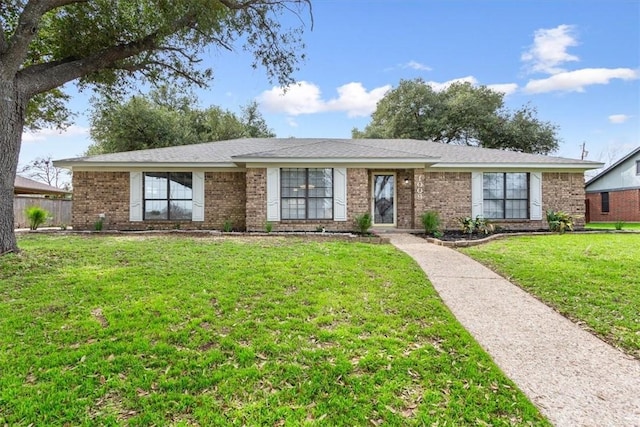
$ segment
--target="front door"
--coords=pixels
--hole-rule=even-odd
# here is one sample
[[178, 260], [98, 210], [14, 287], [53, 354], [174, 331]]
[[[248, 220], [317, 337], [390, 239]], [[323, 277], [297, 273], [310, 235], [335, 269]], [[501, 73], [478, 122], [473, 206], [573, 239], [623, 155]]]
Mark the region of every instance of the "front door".
[[396, 221], [395, 202], [395, 174], [391, 173], [373, 173], [373, 225], [395, 225]]

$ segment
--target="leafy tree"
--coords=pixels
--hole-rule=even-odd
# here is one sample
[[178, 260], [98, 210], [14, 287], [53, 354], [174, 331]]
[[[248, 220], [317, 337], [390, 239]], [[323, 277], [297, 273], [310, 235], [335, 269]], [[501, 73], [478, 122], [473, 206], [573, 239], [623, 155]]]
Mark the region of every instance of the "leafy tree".
[[558, 149], [557, 126], [540, 120], [536, 117], [537, 112], [535, 108], [526, 106], [514, 112], [508, 111], [504, 106], [503, 95], [484, 86], [476, 87], [468, 83], [454, 83], [444, 90], [439, 92], [434, 90], [421, 79], [402, 80], [398, 86], [386, 94], [379, 102], [370, 122], [364, 130], [352, 129], [352, 138], [407, 138], [429, 140], [444, 143], [470, 145], [532, 153], [547, 154]]
[[242, 108], [242, 113], [241, 120], [245, 128], [245, 136], [255, 138], [261, 137], [266, 138], [274, 137], [277, 135], [268, 126], [263, 116], [259, 111], [257, 102], [253, 101], [246, 106]]
[[103, 92], [125, 93], [138, 77], [153, 83], [173, 79], [181, 79], [194, 84], [202, 84], [212, 77], [212, 70], [197, 68], [199, 58], [207, 45], [230, 50], [240, 38], [245, 41], [244, 48], [254, 55], [254, 66], [264, 66], [270, 79], [284, 85], [292, 82], [292, 74], [300, 60], [302, 21], [299, 27], [285, 28], [278, 20], [283, 13], [298, 13], [310, 8], [310, 0], [15, 0], [0, 2], [0, 254], [18, 250], [13, 229], [13, 186], [24, 127], [50, 125], [64, 126], [69, 121], [69, 111], [64, 107], [65, 95], [60, 88], [67, 82], [76, 81], [81, 88], [92, 86]]
[[232, 139], [243, 137], [273, 137], [273, 133], [269, 128], [254, 102], [244, 108], [241, 118], [234, 113], [215, 106], [204, 109], [197, 108], [197, 99], [193, 96], [179, 93], [176, 89], [163, 86], [145, 96], [135, 96], [123, 103], [107, 99], [97, 102], [91, 120], [91, 137], [95, 142], [87, 150], [88, 155], [136, 150]]

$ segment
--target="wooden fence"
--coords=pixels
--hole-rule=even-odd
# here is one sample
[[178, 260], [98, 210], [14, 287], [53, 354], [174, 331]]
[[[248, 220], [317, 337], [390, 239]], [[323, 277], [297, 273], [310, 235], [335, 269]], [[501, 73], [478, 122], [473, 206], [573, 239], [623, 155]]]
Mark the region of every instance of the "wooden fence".
[[26, 208], [34, 205], [43, 208], [49, 212], [50, 218], [43, 226], [49, 227], [52, 226], [71, 225], [71, 215], [72, 199], [51, 199], [39, 197], [25, 196], [14, 196], [14, 222], [15, 228], [29, 228], [29, 222], [25, 212]]

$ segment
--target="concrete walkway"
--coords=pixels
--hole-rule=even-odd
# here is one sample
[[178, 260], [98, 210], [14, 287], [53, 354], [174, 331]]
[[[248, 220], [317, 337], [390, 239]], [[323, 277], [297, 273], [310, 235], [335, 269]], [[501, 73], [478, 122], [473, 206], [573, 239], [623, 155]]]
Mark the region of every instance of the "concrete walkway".
[[445, 303], [461, 323], [490, 355], [496, 363], [519, 387], [555, 426], [617, 426], [640, 426], [640, 362], [612, 347], [581, 328], [497, 274], [457, 251], [428, 243], [423, 239], [411, 235], [391, 233], [385, 236], [390, 238], [391, 243], [414, 258], [425, 272]]

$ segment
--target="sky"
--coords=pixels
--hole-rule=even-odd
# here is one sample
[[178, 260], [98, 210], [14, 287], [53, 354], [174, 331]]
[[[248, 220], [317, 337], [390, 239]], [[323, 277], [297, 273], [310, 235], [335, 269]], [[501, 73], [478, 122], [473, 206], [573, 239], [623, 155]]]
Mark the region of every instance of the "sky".
[[[402, 79], [422, 78], [437, 91], [456, 81], [467, 81], [477, 85], [484, 85], [504, 93], [506, 107], [514, 110], [528, 104], [537, 109], [539, 119], [557, 124], [560, 147], [554, 155], [580, 159], [583, 143], [587, 153], [586, 159], [609, 163], [640, 146], [640, 0], [467, 0], [313, 0], [313, 30], [308, 16], [303, 15], [306, 59], [294, 75], [297, 83], [286, 90], [268, 81], [264, 69], [251, 69], [251, 56], [238, 47], [233, 52], [212, 48], [203, 55], [203, 63], [214, 69], [214, 78], [208, 88], [195, 90], [202, 107], [217, 105], [235, 112], [253, 100], [257, 101], [261, 112], [278, 137], [320, 137], [351, 138], [351, 129], [365, 127], [378, 101]], [[90, 91], [78, 93], [72, 84], [64, 88], [72, 97], [69, 106], [76, 114], [73, 124], [63, 133], [49, 129], [23, 135], [20, 166], [38, 157], [51, 155], [55, 159], [82, 156], [91, 141], [89, 134]], [[300, 22], [298, 17], [286, 16], [282, 22]]]

